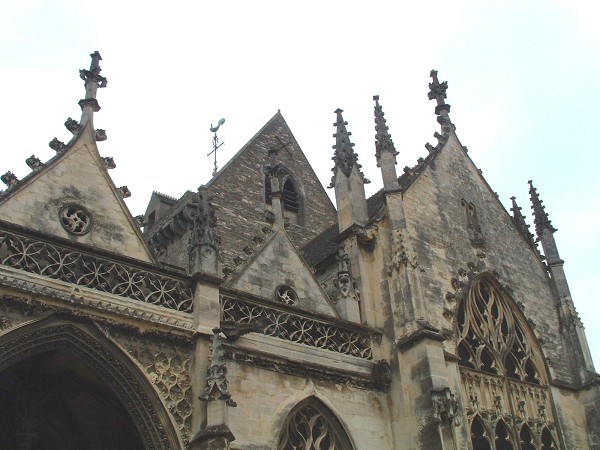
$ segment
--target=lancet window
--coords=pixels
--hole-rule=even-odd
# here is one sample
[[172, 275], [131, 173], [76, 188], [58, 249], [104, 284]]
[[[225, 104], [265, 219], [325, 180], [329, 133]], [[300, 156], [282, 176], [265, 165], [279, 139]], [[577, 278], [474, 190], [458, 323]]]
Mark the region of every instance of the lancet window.
[[512, 299], [489, 274], [482, 274], [473, 280], [467, 293], [458, 306], [457, 317], [457, 352], [460, 359], [462, 387], [469, 424], [473, 450], [536, 450], [557, 449], [558, 438], [555, 433], [544, 361], [531, 329]]
[[266, 204], [272, 204], [272, 176], [277, 176], [279, 180], [279, 184], [282, 194], [281, 201], [281, 205], [285, 215], [295, 223], [301, 224], [302, 220], [302, 197], [299, 185], [293, 175], [285, 167], [279, 167], [276, 173], [267, 173], [265, 177], [265, 183], [264, 196]]
[[283, 203], [284, 209], [297, 213], [299, 210], [299, 199], [297, 191], [295, 186], [292, 180], [288, 178], [285, 183], [283, 189]]
[[352, 450], [354, 447], [339, 421], [331, 411], [316, 398], [310, 397], [294, 407], [286, 419], [278, 445], [277, 450]]

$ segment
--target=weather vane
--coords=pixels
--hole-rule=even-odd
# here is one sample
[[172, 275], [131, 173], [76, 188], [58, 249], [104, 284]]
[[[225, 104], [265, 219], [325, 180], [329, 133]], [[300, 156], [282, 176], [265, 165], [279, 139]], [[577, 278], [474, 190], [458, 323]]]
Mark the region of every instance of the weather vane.
[[209, 156], [214, 153], [214, 169], [212, 174], [214, 178], [217, 173], [218, 169], [217, 162], [217, 149], [222, 146], [225, 142], [220, 142], [217, 133], [221, 125], [225, 124], [225, 119], [221, 118], [216, 126], [213, 127], [211, 122], [210, 131], [214, 133], [212, 140], [213, 146], [213, 150], [206, 155]]

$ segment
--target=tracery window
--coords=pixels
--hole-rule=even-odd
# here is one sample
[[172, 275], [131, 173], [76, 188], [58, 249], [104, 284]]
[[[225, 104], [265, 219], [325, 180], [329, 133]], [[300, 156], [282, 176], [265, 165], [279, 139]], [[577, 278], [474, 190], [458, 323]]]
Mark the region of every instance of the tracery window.
[[331, 411], [316, 398], [310, 397], [293, 408], [285, 421], [283, 430], [278, 443], [277, 450], [352, 450], [354, 447], [339, 421]]
[[548, 389], [543, 358], [530, 327], [513, 300], [489, 274], [485, 273], [473, 279], [466, 294], [458, 306], [457, 315], [457, 352], [460, 360], [463, 395], [470, 424], [471, 443], [474, 450], [535, 450], [558, 449], [550, 403], [550, 393]]
[[458, 308], [458, 323], [459, 337], [458, 352], [461, 365], [493, 374], [505, 375], [511, 378], [536, 384], [540, 384], [539, 372], [534, 361], [533, 351], [529, 341], [525, 337], [523, 326], [516, 317], [507, 298], [488, 278], [484, 277], [474, 282], [466, 298]]

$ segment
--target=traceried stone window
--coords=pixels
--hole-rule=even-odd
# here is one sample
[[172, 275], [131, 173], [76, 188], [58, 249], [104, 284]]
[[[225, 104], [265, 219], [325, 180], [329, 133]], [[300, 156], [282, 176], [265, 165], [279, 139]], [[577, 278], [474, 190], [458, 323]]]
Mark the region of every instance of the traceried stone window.
[[298, 301], [298, 297], [295, 291], [290, 287], [286, 285], [281, 285], [276, 288], [275, 295], [276, 300], [277, 300], [288, 305], [296, 305]]
[[311, 396], [293, 408], [286, 420], [277, 446], [277, 450], [352, 450], [354, 447], [339, 421], [330, 410], [317, 399]]
[[505, 297], [487, 278], [482, 278], [473, 284], [466, 299], [460, 306], [458, 312], [458, 326], [460, 339], [458, 350], [461, 365], [494, 374], [503, 374], [511, 378], [536, 384], [540, 384], [538, 370], [534, 362], [532, 347], [525, 337], [525, 333]]
[[91, 229], [92, 223], [92, 219], [90, 213], [82, 206], [74, 204], [64, 205], [60, 210], [59, 215], [60, 221], [65, 230], [73, 234], [80, 235], [86, 234]]
[[461, 368], [462, 392], [470, 425], [470, 433], [473, 450], [537, 450], [556, 449], [557, 438], [551, 409], [551, 402], [543, 358], [529, 324], [523, 317], [513, 300], [488, 273], [475, 277], [458, 307], [457, 316], [457, 351]]

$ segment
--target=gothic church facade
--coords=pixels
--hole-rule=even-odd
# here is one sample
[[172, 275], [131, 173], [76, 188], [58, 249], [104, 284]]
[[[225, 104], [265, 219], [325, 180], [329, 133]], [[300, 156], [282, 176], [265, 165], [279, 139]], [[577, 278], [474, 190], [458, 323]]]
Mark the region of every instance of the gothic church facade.
[[0, 449], [323, 449], [600, 449], [600, 376], [595, 372], [581, 322], [575, 310], [554, 238], [554, 229], [532, 182], [529, 186], [536, 230], [533, 236], [514, 197], [508, 213], [459, 142], [445, 101], [447, 85], [432, 71], [429, 95], [440, 125], [435, 146], [427, 144], [428, 155], [397, 176], [395, 150], [378, 96], [374, 103], [376, 164], [380, 167], [383, 188], [369, 199], [364, 194], [365, 180], [341, 109], [336, 110], [333, 181], [335, 208], [279, 111], [208, 183], [177, 198], [154, 192], [144, 216], [133, 217], [125, 204], [128, 188], [115, 186], [108, 171], [116, 166], [112, 158], [101, 156], [97, 145], [107, 134], [92, 124], [98, 110], [97, 90], [106, 86], [96, 51], [89, 69], [79, 71], [86, 87], [79, 122], [70, 118], [64, 124], [73, 135], [69, 142], [50, 141], [56, 155], [44, 163], [34, 156], [26, 159], [32, 173], [20, 180], [9, 171], [1, 177], [8, 187], [0, 196]]

